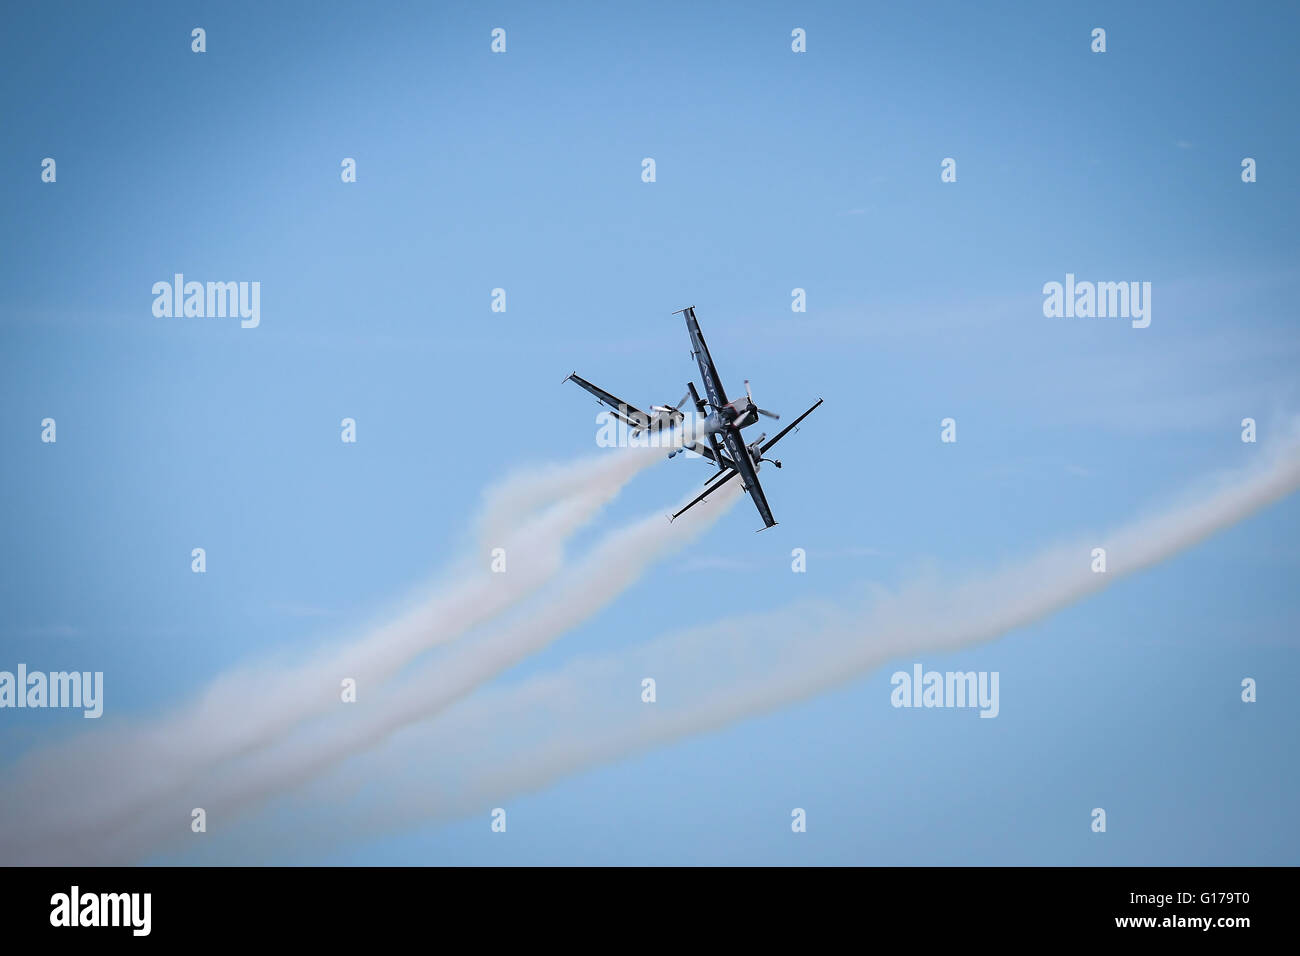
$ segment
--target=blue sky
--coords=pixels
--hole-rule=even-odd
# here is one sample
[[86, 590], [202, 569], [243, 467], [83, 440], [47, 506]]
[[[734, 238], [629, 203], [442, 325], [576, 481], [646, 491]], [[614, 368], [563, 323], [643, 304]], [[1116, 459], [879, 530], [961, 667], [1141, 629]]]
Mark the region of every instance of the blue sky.
[[[757, 515], [742, 501], [687, 555], [660, 564], [610, 609], [508, 675], [505, 682], [711, 619], [902, 584], [921, 572], [977, 570], [1157, 510], [1190, 481], [1260, 457], [1296, 408], [1297, 197], [1286, 164], [1297, 152], [1295, 10], [1278, 4], [952, 5], [871, 9], [849, 4], [628, 7], [446, 4], [329, 9], [307, 4], [66, 6], [14, 11], [1, 42], [5, 127], [0, 373], [6, 542], [0, 553], [0, 666], [105, 671], [108, 720], [164, 713], [233, 665], [356, 633], [456, 559], [483, 487], [518, 467], [592, 452], [595, 405], [562, 377], [573, 370], [638, 404], [676, 401], [695, 372], [677, 309], [694, 304], [726, 385], [788, 415], [826, 398], [763, 481], [780, 526], [756, 537]], [[888, 668], [813, 701], [565, 780], [513, 802], [509, 839], [494, 839], [483, 817], [328, 848], [321, 860], [376, 863], [1297, 863], [1300, 838], [1286, 795], [1296, 792], [1298, 504], [1289, 499], [1186, 554], [997, 643], [922, 663], [1002, 673], [1001, 716], [891, 709]], [[155, 318], [150, 287], [173, 275], [262, 283], [262, 323]], [[1044, 318], [1041, 287], [1065, 277], [1153, 283], [1152, 324]], [[671, 503], [706, 475], [700, 462], [672, 460], [642, 474], [606, 515], [611, 524]], [[78, 713], [0, 711], [0, 762], [86, 728]], [[1259, 703], [1238, 703], [1242, 676], [1259, 678]], [[1112, 815], [1104, 838], [1087, 830], [1092, 806]], [[792, 837], [792, 806], [809, 809], [809, 833]], [[1238, 440], [1245, 416], [1259, 420], [1259, 445]], [[342, 417], [358, 421], [356, 446], [338, 441]], [[808, 550], [808, 574], [790, 573], [791, 548]], [[58, 444], [38, 441], [43, 417], [57, 418]], [[958, 443], [940, 444], [939, 421], [957, 419]], [[508, 53], [489, 52], [491, 28], [507, 29]], [[189, 573], [194, 546], [207, 548], [208, 573]], [[1090, 30], [1107, 29], [1107, 53], [1089, 52]], [[342, 158], [357, 159], [358, 182], [340, 183]], [[207, 53], [190, 52], [192, 27], [207, 29]], [[942, 158], [957, 159], [957, 183], [940, 183]], [[807, 30], [808, 53], [790, 52], [792, 28]], [[1240, 181], [1245, 156], [1258, 160], [1259, 182]], [[808, 312], [790, 311], [792, 288], [807, 289]], [[45, 156], [57, 159], [57, 183], [40, 182]], [[489, 310], [494, 287], [507, 289], [507, 312]], [[642, 158], [656, 159], [657, 182], [641, 182]]]

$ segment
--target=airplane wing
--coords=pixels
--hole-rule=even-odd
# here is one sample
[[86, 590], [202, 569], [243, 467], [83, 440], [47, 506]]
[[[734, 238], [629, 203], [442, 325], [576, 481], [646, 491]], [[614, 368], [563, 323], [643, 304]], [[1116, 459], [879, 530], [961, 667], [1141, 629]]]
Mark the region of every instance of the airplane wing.
[[707, 396], [715, 411], [727, 404], [728, 400], [707, 346], [703, 338], [693, 307], [683, 310], [694, 356], [697, 360]]
[[764, 521], [765, 527], [773, 527], [776, 523], [759, 482], [757, 472], [741, 437], [738, 432], [728, 429], [724, 434], [724, 441], [732, 459], [734, 470], [741, 475], [745, 489], [749, 494]]
[[814, 411], [818, 407], [822, 404], [823, 400], [819, 398], [815, 404], [799, 416], [779, 432], [771, 439], [761, 446], [761, 453], [764, 454], [769, 450], [783, 437], [799, 425], [801, 421]]
[[575, 373], [570, 374], [564, 381], [572, 380], [614, 411], [619, 418], [629, 425], [637, 429], [644, 429], [649, 426], [651, 419], [648, 414], [587, 381]]
[[[711, 462], [719, 465], [720, 470], [734, 467], [731, 461], [726, 455], [715, 453], [709, 445], [697, 441], [683, 446], [685, 450], [691, 451], [705, 458]], [[716, 473], [708, 480], [712, 480], [717, 477]]]
[[[726, 477], [712, 486], [707, 488], [688, 504], [670, 517], [670, 521], [674, 520], [686, 511], [702, 501], [709, 495], [739, 473], [735, 469], [725, 472]], [[714, 477], [723, 472], [718, 472]]]
[[[731, 432], [726, 435], [728, 450], [734, 458], [721, 457], [720, 466], [723, 470], [714, 473], [707, 481], [705, 490], [688, 504], [670, 517], [674, 519], [697, 504], [706, 499], [708, 495], [739, 474], [743, 474], [746, 486], [767, 527], [776, 524], [757, 478], [756, 472], [739, 436]], [[824, 400], [820, 399], [760, 448], [764, 454], [787, 434], [797, 427], [799, 423], [821, 405]], [[708, 457], [712, 457], [704, 446], [697, 443], [693, 449]]]

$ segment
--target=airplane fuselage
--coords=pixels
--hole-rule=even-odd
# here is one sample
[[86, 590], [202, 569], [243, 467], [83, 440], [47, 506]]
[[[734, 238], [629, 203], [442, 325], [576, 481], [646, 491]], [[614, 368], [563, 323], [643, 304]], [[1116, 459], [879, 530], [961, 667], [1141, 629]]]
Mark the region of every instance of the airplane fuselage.
[[723, 406], [706, 417], [702, 425], [703, 431], [714, 434], [721, 434], [728, 430], [739, 431], [758, 421], [758, 412], [753, 404], [742, 399]]

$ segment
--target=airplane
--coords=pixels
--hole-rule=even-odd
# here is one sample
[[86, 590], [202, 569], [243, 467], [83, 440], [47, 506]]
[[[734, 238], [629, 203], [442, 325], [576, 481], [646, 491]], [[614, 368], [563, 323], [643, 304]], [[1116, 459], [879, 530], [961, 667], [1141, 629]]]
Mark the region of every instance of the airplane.
[[631, 428], [631, 434], [635, 436], [646, 430], [670, 430], [682, 422], [685, 416], [680, 409], [690, 395], [689, 391], [675, 406], [659, 405], [651, 405], [651, 413], [647, 413], [619, 399], [582, 378], [574, 371], [562, 381], [566, 382], [571, 380], [596, 397], [599, 403], [606, 405], [612, 410], [615, 417]]
[[699, 326], [693, 306], [673, 314], [684, 314], [693, 357], [697, 361], [706, 396], [701, 398], [693, 382], [688, 382], [688, 392], [676, 406], [652, 406], [653, 415], [645, 413], [573, 374], [567, 377], [597, 397], [598, 401], [610, 407], [616, 416], [634, 429], [633, 434], [652, 427], [674, 427], [685, 419], [680, 409], [690, 397], [702, 421], [697, 433], [703, 433], [708, 442], [692, 441], [669, 454], [670, 459], [683, 450], [693, 451], [717, 465], [718, 469], [707, 481], [703, 492], [669, 519], [674, 520], [738, 475], [764, 522], [764, 530], [777, 524], [758, 479], [758, 472], [763, 462], [770, 462], [780, 469], [781, 461], [766, 457], [767, 453], [822, 403], [822, 398], [768, 441], [765, 432], [750, 444], [744, 441], [741, 430], [758, 422], [760, 415], [776, 419], [781, 416], [755, 405], [747, 379], [744, 398], [729, 402]]

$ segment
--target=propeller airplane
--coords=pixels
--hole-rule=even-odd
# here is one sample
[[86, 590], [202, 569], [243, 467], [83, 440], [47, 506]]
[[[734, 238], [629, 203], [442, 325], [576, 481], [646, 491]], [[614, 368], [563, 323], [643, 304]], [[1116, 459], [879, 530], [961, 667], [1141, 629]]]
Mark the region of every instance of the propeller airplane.
[[765, 432], [746, 444], [741, 430], [758, 422], [760, 416], [777, 420], [781, 416], [756, 405], [747, 379], [744, 397], [729, 402], [692, 306], [673, 314], [684, 314], [693, 357], [697, 362], [705, 391], [704, 399], [699, 395], [694, 382], [688, 382], [688, 392], [675, 406], [653, 405], [650, 412], [641, 411], [573, 373], [565, 379], [574, 381], [611, 409], [616, 417], [631, 428], [634, 436], [645, 430], [674, 428], [685, 420], [682, 409], [689, 397], [701, 418], [697, 434], [705, 436], [707, 443], [695, 439], [669, 454], [670, 459], [682, 451], [692, 451], [716, 464], [718, 470], [707, 480], [705, 490], [691, 502], [671, 516], [672, 521], [738, 475], [764, 522], [764, 530], [777, 524], [758, 479], [758, 472], [763, 462], [770, 462], [780, 469], [783, 463], [766, 456], [768, 452], [822, 403], [821, 398], [768, 441]]

